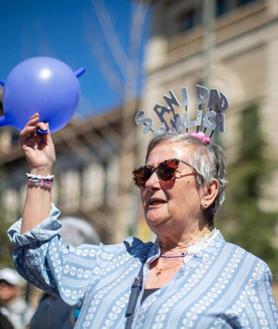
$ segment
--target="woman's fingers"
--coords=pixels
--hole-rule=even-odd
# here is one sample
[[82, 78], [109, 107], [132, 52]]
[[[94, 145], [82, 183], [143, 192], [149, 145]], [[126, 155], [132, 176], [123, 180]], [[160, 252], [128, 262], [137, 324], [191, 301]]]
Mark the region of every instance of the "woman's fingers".
[[41, 129], [42, 130], [48, 130], [48, 123], [42, 122], [38, 122], [36, 126], [36, 127]]
[[20, 132], [20, 136], [24, 138], [35, 132], [36, 126], [27, 126]]
[[42, 149], [47, 143], [48, 145], [48, 135], [50, 135], [48, 129], [48, 124], [43, 122], [39, 122], [36, 126], [36, 131], [39, 130], [43, 131], [47, 131], [47, 133], [40, 134], [38, 131], [36, 134], [36, 138], [37, 144], [39, 149]]
[[34, 119], [39, 118], [39, 113], [35, 113], [30, 117], [28, 122]]
[[28, 126], [32, 126], [37, 125], [37, 124], [39, 121], [39, 115], [40, 114], [36, 113], [32, 116], [31, 116], [25, 127]]
[[26, 151], [30, 148], [36, 148], [38, 144], [38, 142], [36, 134], [36, 128], [39, 122], [39, 115], [40, 114], [36, 113], [32, 115], [27, 123], [20, 133], [22, 147], [24, 151]]
[[36, 113], [32, 116], [31, 116], [29, 120], [25, 126], [20, 133], [20, 135], [23, 139], [29, 136], [35, 132], [36, 125], [37, 125], [39, 121], [39, 117], [38, 113]]
[[[34, 168], [46, 168], [51, 172], [53, 164], [55, 161], [55, 148], [51, 136], [48, 123], [42, 122], [38, 120], [40, 120], [39, 116], [36, 112], [35, 114], [31, 116], [25, 127], [22, 130], [20, 134], [21, 138], [22, 149], [26, 156], [27, 161], [31, 169]], [[40, 134], [39, 130], [48, 132], [45, 134]]]
[[30, 118], [31, 119], [35, 117], [39, 117], [39, 113], [37, 112], [33, 114]]

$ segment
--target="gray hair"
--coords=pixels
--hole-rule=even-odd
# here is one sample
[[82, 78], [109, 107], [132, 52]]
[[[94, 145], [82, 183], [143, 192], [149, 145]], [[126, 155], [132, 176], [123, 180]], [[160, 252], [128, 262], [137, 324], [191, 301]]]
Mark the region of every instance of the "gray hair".
[[219, 206], [224, 202], [225, 196], [225, 187], [227, 183], [226, 160], [222, 148], [218, 145], [212, 142], [211, 144], [205, 144], [197, 138], [187, 134], [180, 134], [178, 135], [168, 134], [154, 137], [149, 143], [146, 156], [146, 162], [150, 153], [157, 145], [165, 142], [182, 143], [185, 145], [191, 145], [195, 146], [194, 151], [191, 158], [187, 160], [189, 163], [195, 170], [197, 174], [197, 183], [201, 186], [208, 186], [212, 183], [213, 179], [217, 179], [219, 183], [219, 192], [213, 203], [209, 208], [205, 209], [205, 215], [211, 229], [215, 226], [213, 220], [214, 216]]

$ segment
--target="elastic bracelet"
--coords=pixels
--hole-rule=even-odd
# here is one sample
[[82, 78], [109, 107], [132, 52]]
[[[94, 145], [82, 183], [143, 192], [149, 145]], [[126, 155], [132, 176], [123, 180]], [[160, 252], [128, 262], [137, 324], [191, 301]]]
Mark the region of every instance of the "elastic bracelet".
[[47, 175], [45, 176], [41, 175], [37, 175], [29, 173], [26, 173], [26, 175], [29, 181], [30, 180], [35, 181], [39, 180], [37, 181], [44, 180], [53, 181], [53, 180], [55, 176], [53, 175]]
[[42, 189], [50, 191], [53, 185], [53, 181], [49, 181], [43, 180], [39, 182], [36, 182], [28, 180], [27, 184], [29, 188], [36, 187], [40, 187]]
[[27, 179], [28, 179], [27, 183], [28, 187], [39, 187], [42, 189], [50, 191], [53, 185], [54, 175], [49, 175], [45, 176], [32, 174], [30, 173], [26, 173]]

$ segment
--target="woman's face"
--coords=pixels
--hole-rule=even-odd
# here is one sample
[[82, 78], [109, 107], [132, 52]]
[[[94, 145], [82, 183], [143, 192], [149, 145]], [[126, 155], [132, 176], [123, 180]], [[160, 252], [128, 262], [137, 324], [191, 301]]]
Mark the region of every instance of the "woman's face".
[[[156, 234], [159, 230], [169, 228], [183, 229], [189, 225], [196, 225], [201, 215], [201, 211], [202, 189], [198, 187], [195, 175], [190, 175], [164, 182], [159, 180], [155, 171], [141, 190], [141, 195], [146, 222]], [[146, 164], [156, 167], [164, 160], [175, 158], [188, 162], [194, 151], [194, 145], [186, 145], [181, 142], [163, 142], [155, 147], [150, 153]], [[179, 172], [179, 176], [194, 172], [193, 168], [181, 162], [178, 168]]]

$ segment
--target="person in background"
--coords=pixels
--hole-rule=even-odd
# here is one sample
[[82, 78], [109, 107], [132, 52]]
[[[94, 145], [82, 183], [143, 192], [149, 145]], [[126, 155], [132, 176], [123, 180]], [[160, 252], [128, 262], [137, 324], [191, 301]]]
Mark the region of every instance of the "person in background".
[[4, 268], [0, 270], [0, 310], [3, 316], [5, 316], [13, 326], [16, 329], [22, 329], [29, 325], [31, 318], [33, 314], [33, 310], [28, 304], [20, 295], [20, 287], [23, 281], [19, 275], [16, 271], [10, 268]]
[[73, 308], [69, 305], [64, 302], [60, 297], [54, 294], [44, 293], [41, 298], [38, 307], [35, 312], [31, 320], [29, 329], [73, 329], [74, 325], [73, 312]]
[[14, 328], [11, 323], [6, 316], [2, 314], [1, 309], [0, 311], [0, 329], [14, 329]]

